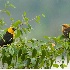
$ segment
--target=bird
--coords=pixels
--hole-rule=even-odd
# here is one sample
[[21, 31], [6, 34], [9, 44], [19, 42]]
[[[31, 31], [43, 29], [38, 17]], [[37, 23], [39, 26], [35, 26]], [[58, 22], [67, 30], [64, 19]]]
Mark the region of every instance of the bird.
[[62, 27], [62, 31], [65, 38], [70, 38], [69, 32], [70, 34], [70, 28], [69, 24], [63, 24]]
[[17, 30], [15, 28], [11, 26], [12, 27], [9, 27], [5, 34], [3, 36], [0, 40], [0, 44], [1, 48], [3, 45], [4, 47], [8, 44], [11, 44], [13, 42], [13, 38], [15, 35], [14, 31]]

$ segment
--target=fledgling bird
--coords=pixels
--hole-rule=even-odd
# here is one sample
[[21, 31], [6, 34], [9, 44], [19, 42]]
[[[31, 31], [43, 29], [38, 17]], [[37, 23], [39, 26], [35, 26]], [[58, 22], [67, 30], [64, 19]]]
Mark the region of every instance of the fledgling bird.
[[66, 38], [70, 38], [69, 36], [70, 30], [70, 26], [67, 24], [63, 24], [62, 26], [62, 30], [63, 34], [65, 37]]
[[12, 27], [8, 28], [7, 32], [5, 33], [7, 34], [4, 34], [2, 39], [0, 39], [0, 45], [1, 47], [8, 44], [11, 44], [13, 41], [14, 34], [15, 28]]

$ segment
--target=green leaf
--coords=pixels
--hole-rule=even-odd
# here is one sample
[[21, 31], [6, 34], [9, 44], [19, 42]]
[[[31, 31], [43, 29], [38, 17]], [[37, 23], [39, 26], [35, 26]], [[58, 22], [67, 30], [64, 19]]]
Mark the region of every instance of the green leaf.
[[2, 64], [6, 63], [6, 56], [4, 56], [6, 55], [2, 56]]
[[36, 20], [34, 20], [38, 23], [40, 23], [40, 16], [36, 16]]
[[4, 47], [3, 49], [2, 47], [2, 63], [3, 65], [6, 61], [6, 59], [5, 52], [6, 52]]
[[27, 29], [26, 28], [22, 28], [25, 33], [26, 35], [27, 33]]
[[29, 57], [33, 56], [32, 55], [32, 52], [30, 51], [27, 52]]
[[51, 63], [50, 65], [52, 66], [55, 60], [55, 59], [52, 58], [50, 59]]
[[44, 50], [42, 50], [42, 53], [41, 58], [44, 59], [46, 55], [46, 51]]
[[7, 69], [13, 69], [15, 64], [13, 63], [11, 63], [8, 67]]
[[27, 58], [27, 65], [28, 69], [29, 67], [31, 60], [30, 58]]
[[14, 49], [11, 47], [9, 47], [9, 52], [12, 56], [14, 53]]
[[24, 20], [26, 23], [26, 25], [29, 20], [29, 18], [25, 17]]
[[46, 17], [44, 16], [46, 15], [42, 14], [43, 17]]
[[67, 64], [68, 64], [70, 60], [70, 56], [67, 52]]
[[30, 39], [32, 40], [29, 40], [27, 41], [33, 43], [37, 40], [35, 38]]
[[21, 30], [17, 30], [17, 34], [15, 36], [16, 38], [20, 36], [22, 33], [22, 31]]
[[30, 24], [28, 24], [28, 28], [31, 29], [32, 28]]
[[26, 53], [22, 54], [21, 57], [22, 61], [26, 60], [25, 59]]
[[10, 14], [11, 16], [10, 11], [7, 10], [5, 11], [8, 16], [10, 16]]
[[36, 63], [36, 58], [31, 58], [31, 62], [34, 66]]
[[65, 64], [62, 65], [65, 67], [67, 67], [67, 65]]
[[41, 69], [44, 65], [44, 61], [41, 61], [40, 65], [39, 66]]
[[12, 4], [9, 5], [13, 8], [17, 8]]
[[61, 35], [56, 38], [60, 40], [61, 40], [65, 38], [65, 36], [63, 35]]
[[63, 68], [68, 66], [64, 64], [61, 64], [60, 67]]
[[67, 50], [69, 46], [68, 43], [68, 42], [64, 42], [63, 45]]
[[0, 20], [0, 24], [2, 27], [5, 23], [3, 18], [1, 19]]
[[62, 60], [64, 60], [64, 55], [62, 55]]
[[69, 39], [70, 37], [70, 32], [69, 34]]
[[37, 58], [36, 63], [34, 67], [34, 69], [38, 69], [39, 58]]
[[27, 53], [28, 51], [26, 50], [28, 50], [25, 46], [24, 48], [24, 44], [22, 47], [22, 53]]
[[59, 55], [63, 53], [64, 50], [61, 46], [61, 48], [57, 50], [57, 52]]
[[14, 18], [10, 18], [10, 20], [14, 22]]
[[60, 66], [57, 64], [53, 64], [53, 68], [54, 67], [58, 68]]
[[24, 11], [23, 15], [26, 16], [26, 12]]
[[22, 52], [21, 48], [18, 53], [18, 57], [20, 57], [22, 53]]
[[37, 50], [34, 48], [32, 52], [32, 57], [35, 57], [37, 53]]
[[6, 59], [8, 66], [11, 64], [12, 60], [12, 56], [10, 54], [10, 56], [6, 58]]
[[23, 69], [24, 64], [22, 63], [18, 63], [16, 66], [17, 69]]
[[18, 27], [18, 25], [22, 23], [21, 20], [17, 20], [16, 22], [12, 24], [14, 27]]
[[51, 37], [45, 36], [43, 37], [47, 40], [52, 38]]
[[2, 48], [2, 53], [4, 56], [6, 51], [5, 48]]

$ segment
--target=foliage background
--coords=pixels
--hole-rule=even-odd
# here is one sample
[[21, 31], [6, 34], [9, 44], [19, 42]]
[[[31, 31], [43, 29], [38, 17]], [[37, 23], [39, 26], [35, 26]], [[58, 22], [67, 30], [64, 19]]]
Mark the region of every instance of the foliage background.
[[[34, 21], [30, 22], [32, 26], [32, 27], [35, 29], [31, 31], [31, 34], [29, 34], [29, 37], [34, 37], [39, 39], [43, 38], [44, 35], [51, 36], [57, 36], [61, 34], [62, 34], [61, 31], [61, 25], [65, 23], [69, 23], [70, 21], [69, 17], [70, 18], [69, 14], [70, 12], [70, 3], [69, 5], [70, 1], [70, 0], [8, 0], [15, 5], [16, 6], [15, 11], [13, 8], [9, 8], [9, 9], [12, 14], [12, 15], [15, 19], [16, 20], [23, 18], [21, 16], [24, 10], [25, 11], [27, 12], [27, 16], [31, 19], [35, 17], [37, 15], [42, 15], [40, 14], [44, 13], [46, 17], [41, 20], [41, 24], [39, 25], [34, 24], [35, 22]], [[7, 28], [9, 24], [10, 26], [10, 21], [8, 19], [10, 18], [4, 14], [0, 14], [0, 18], [5, 17], [5, 21], [6, 21], [8, 25], [7, 24]], [[4, 8], [4, 4], [7, 0], [0, 0], [0, 9], [3, 9]]]

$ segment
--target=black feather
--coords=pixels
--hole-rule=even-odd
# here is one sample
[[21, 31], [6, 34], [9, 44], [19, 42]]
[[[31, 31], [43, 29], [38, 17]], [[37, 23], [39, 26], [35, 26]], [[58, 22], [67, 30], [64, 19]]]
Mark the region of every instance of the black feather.
[[68, 28], [64, 29], [63, 33], [66, 38], [69, 38], [70, 28], [69, 26]]
[[0, 40], [0, 46], [7, 45], [7, 44], [11, 44], [13, 41], [13, 34], [12, 34], [7, 31], [5, 35], [4, 34], [3, 39]]

